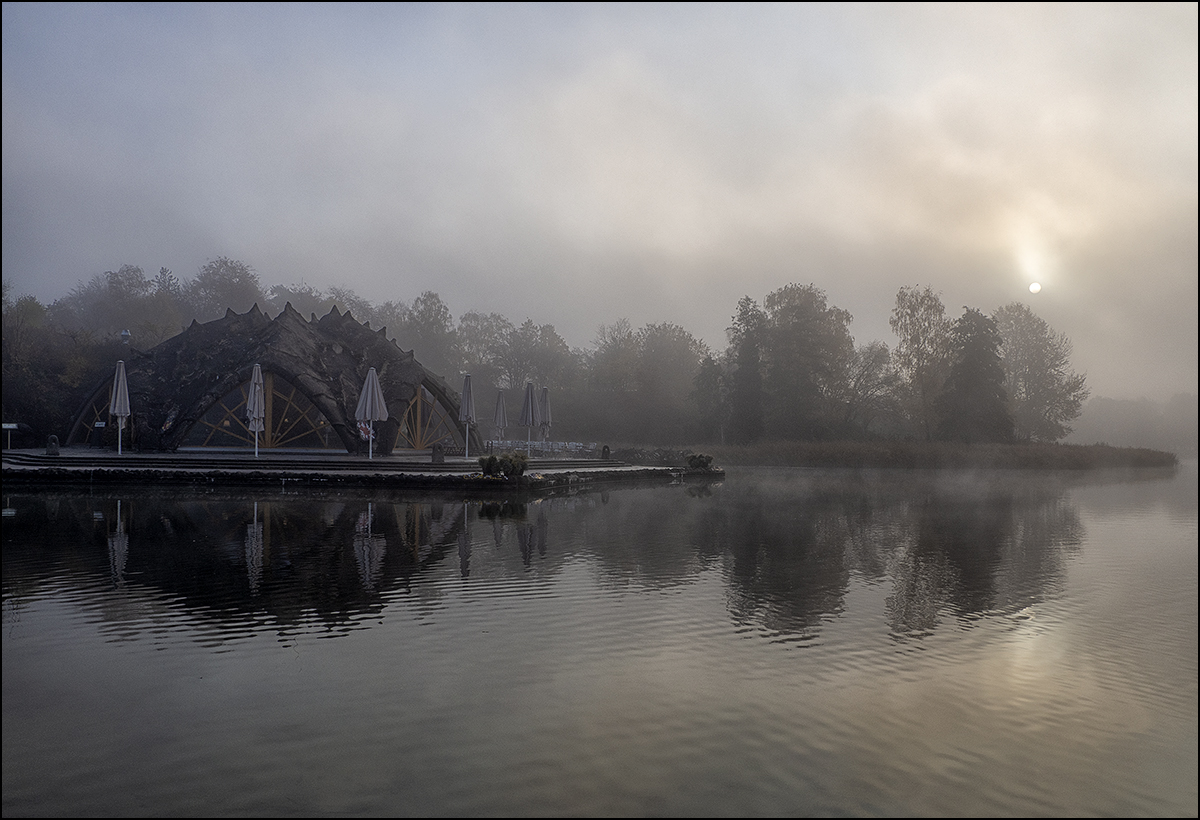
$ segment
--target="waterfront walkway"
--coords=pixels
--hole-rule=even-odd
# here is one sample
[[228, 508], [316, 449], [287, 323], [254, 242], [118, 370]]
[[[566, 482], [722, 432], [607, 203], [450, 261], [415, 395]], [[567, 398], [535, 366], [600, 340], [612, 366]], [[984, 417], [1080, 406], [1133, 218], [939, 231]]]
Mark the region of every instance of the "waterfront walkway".
[[[257, 459], [252, 450], [182, 450], [171, 453], [122, 453], [85, 447], [62, 448], [59, 455], [48, 455], [42, 450], [3, 450], [3, 477], [5, 484], [74, 483], [149, 483], [188, 484], [285, 482], [316, 485], [345, 484], [404, 485], [496, 491], [517, 487], [536, 490], [583, 483], [644, 480], [667, 482], [682, 480], [688, 471], [681, 468], [637, 466], [615, 460], [551, 458], [530, 458], [521, 482], [482, 476], [477, 459], [448, 455], [443, 463], [433, 463], [429, 451], [400, 451], [372, 458], [338, 452], [261, 450]], [[710, 470], [708, 477], [719, 478], [724, 474]]]

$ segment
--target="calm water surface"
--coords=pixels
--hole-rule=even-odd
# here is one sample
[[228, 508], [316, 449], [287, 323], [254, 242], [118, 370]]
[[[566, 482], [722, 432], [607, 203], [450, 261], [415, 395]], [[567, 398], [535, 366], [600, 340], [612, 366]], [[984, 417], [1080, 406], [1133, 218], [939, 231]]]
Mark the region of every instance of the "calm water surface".
[[521, 504], [368, 493], [119, 492], [5, 494], [3, 526], [3, 809], [5, 815], [220, 815], [1195, 815], [1197, 811], [1197, 486], [1194, 460], [1169, 475], [731, 470], [722, 485], [610, 489]]

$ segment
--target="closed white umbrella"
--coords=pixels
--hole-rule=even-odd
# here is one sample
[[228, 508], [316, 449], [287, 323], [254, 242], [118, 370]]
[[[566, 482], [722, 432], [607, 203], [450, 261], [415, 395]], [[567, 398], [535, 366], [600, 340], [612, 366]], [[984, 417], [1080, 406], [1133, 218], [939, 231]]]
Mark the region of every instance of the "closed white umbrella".
[[475, 409], [470, 374], [463, 374], [464, 378], [462, 392], [462, 399], [459, 411], [459, 420], [465, 423], [466, 427], [466, 433], [464, 441], [464, 454], [469, 459], [469, 428], [471, 423], [475, 421]]
[[374, 437], [373, 422], [378, 421], [387, 421], [389, 414], [375, 367], [371, 367], [365, 380], [355, 414], [356, 420], [360, 422], [368, 422], [369, 459], [373, 457], [373, 441]]
[[504, 431], [508, 424], [506, 408], [503, 391], [501, 389], [498, 393], [496, 406], [493, 423], [499, 431], [498, 439], [504, 439]]
[[255, 440], [255, 457], [259, 456], [259, 448], [258, 433], [265, 430], [265, 407], [264, 382], [261, 369], [259, 364], [254, 364], [246, 405], [246, 412], [249, 429], [254, 432]]
[[122, 432], [130, 413], [130, 402], [124, 361], [118, 361], [114, 377], [109, 412], [118, 419], [118, 454], [122, 453]]
[[530, 438], [532, 428], [541, 425], [540, 412], [533, 382], [527, 382], [519, 424], [528, 428], [527, 433], [527, 457], [531, 452]]

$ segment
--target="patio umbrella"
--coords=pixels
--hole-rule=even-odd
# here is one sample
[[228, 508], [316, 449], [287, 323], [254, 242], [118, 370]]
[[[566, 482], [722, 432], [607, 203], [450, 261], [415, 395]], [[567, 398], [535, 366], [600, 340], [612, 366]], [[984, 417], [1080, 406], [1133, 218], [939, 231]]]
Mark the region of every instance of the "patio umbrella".
[[504, 439], [504, 431], [508, 424], [504, 395], [501, 389], [498, 393], [493, 423], [499, 431], [498, 439]]
[[118, 360], [114, 377], [109, 412], [118, 419], [118, 454], [122, 453], [122, 432], [130, 413], [130, 403], [124, 362]]
[[525, 390], [524, 399], [519, 424], [528, 428], [527, 433], [527, 457], [530, 453], [530, 437], [532, 428], [541, 425], [540, 412], [533, 382], [527, 382]]
[[258, 457], [259, 451], [258, 433], [265, 430], [265, 410], [264, 381], [259, 363], [255, 364], [253, 369], [249, 392], [246, 403], [246, 412], [249, 429], [255, 434], [255, 456]]
[[466, 433], [464, 441], [464, 454], [469, 460], [469, 431], [470, 423], [475, 422], [475, 409], [470, 374], [463, 374], [464, 378], [462, 393], [462, 400], [459, 411], [459, 420], [465, 423], [466, 427]]
[[548, 387], [543, 387], [539, 405], [539, 410], [541, 418], [541, 427], [544, 440], [549, 440], [549, 430], [552, 424], [551, 416], [550, 403], [548, 393]]
[[374, 421], [386, 421], [389, 416], [384, 397], [375, 367], [371, 367], [366, 377], [355, 413], [356, 420], [360, 422], [368, 422], [369, 459], [373, 457]]

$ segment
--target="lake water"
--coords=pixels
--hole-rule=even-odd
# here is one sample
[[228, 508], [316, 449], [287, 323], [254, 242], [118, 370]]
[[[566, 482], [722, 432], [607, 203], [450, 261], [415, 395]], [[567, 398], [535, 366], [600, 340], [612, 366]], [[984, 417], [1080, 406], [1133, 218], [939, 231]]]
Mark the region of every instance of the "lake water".
[[599, 490], [521, 504], [373, 493], [126, 491], [5, 493], [3, 522], [3, 815], [519, 815], [1197, 815], [1197, 480], [1194, 460], [1170, 475], [731, 469], [722, 484]]

